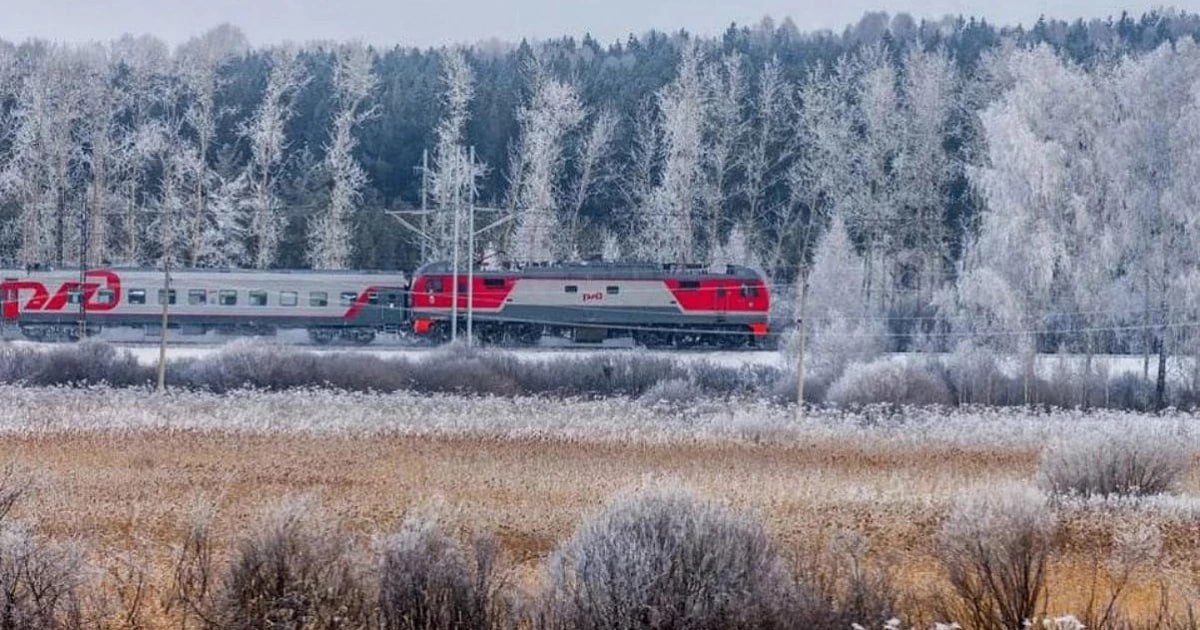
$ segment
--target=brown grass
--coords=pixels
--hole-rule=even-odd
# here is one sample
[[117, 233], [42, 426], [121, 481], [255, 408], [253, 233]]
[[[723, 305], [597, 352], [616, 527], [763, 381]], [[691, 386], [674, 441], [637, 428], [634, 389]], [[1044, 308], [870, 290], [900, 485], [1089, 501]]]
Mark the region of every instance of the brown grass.
[[[966, 451], [947, 448], [887, 451], [843, 441], [787, 446], [731, 444], [632, 445], [548, 440], [502, 440], [489, 438], [242, 436], [212, 433], [95, 433], [0, 438], [0, 460], [34, 472], [41, 480], [36, 490], [17, 507], [17, 517], [35, 518], [43, 531], [55, 537], [78, 538], [105, 557], [117, 549], [141, 554], [154, 570], [149, 581], [159, 589], [187, 512], [200, 498], [218, 505], [217, 538], [224, 543], [280, 496], [311, 494], [363, 537], [393, 529], [409, 510], [438, 505], [462, 528], [495, 533], [510, 558], [529, 567], [541, 559], [585, 517], [621, 490], [662, 477], [673, 478], [720, 502], [758, 514], [785, 549], [801, 549], [847, 527], [866, 533], [876, 553], [887, 555], [916, 593], [938, 578], [938, 570], [932, 559], [932, 538], [949, 497], [971, 486], [1032, 479], [1038, 454], [1024, 451]], [[1080, 569], [1105, 544], [1107, 524], [1076, 527], [1062, 545], [1068, 556], [1054, 567], [1054, 612], [1077, 610], [1086, 596], [1089, 573]], [[1195, 555], [1196, 528], [1175, 531], [1168, 545], [1176, 556]], [[1139, 606], [1152, 609], [1155, 597], [1138, 595]], [[1185, 491], [1197, 490], [1195, 477], [1187, 479]]]

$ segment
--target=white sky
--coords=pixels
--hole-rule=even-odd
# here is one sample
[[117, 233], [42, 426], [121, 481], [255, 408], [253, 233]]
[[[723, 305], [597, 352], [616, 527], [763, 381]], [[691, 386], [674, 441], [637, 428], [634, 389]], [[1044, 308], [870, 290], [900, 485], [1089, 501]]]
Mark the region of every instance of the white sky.
[[[175, 44], [225, 21], [241, 27], [254, 44], [269, 44], [285, 40], [360, 39], [375, 44], [424, 46], [495, 39], [513, 41], [525, 37], [535, 39], [589, 33], [605, 43], [654, 28], [665, 30], [684, 28], [697, 34], [716, 34], [733, 22], [752, 25], [768, 14], [778, 20], [789, 15], [802, 31], [827, 28], [839, 31], [867, 11], [907, 12], [918, 18], [958, 14], [982, 16], [997, 24], [1031, 24], [1040, 14], [1063, 18], [1116, 16], [1124, 9], [1136, 15], [1164, 3], [1139, 0], [779, 0], [0, 0], [0, 37], [14, 42], [33, 37], [62, 41], [108, 40], [125, 33], [150, 33]], [[1176, 0], [1171, 6], [1190, 11], [1200, 11], [1200, 0]]]

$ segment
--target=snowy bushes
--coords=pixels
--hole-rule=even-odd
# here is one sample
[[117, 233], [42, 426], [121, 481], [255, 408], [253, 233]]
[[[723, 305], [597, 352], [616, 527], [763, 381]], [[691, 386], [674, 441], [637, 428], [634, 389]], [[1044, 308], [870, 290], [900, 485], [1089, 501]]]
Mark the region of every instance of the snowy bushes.
[[381, 627], [385, 630], [448, 630], [461, 628], [480, 629], [500, 626], [497, 622], [504, 615], [494, 601], [499, 585], [496, 559], [498, 551], [495, 541], [489, 538], [477, 538], [468, 556], [437, 519], [429, 516], [418, 515], [406, 519], [398, 532], [385, 541], [380, 569], [379, 600]]
[[548, 561], [547, 588], [541, 599], [537, 627], [545, 629], [591, 629], [622, 628], [720, 630], [739, 628], [791, 628], [789, 609], [796, 600], [796, 588], [782, 558], [778, 555], [759, 523], [695, 498], [679, 489], [666, 489], [619, 499], [585, 524]]
[[957, 600], [948, 611], [952, 617], [980, 630], [1017, 630], [1043, 610], [1046, 590], [1046, 573], [1055, 525], [1053, 515], [1042, 496], [1033, 489], [1015, 487], [967, 493], [956, 501], [939, 531], [938, 554]]
[[346, 535], [334, 528], [312, 502], [293, 500], [285, 502], [266, 516], [237, 545], [214, 600], [212, 616], [221, 628], [310, 628], [314, 630], [365, 627], [372, 622], [371, 599], [361, 576]]
[[914, 405], [952, 405], [953, 399], [944, 381], [921, 366], [911, 363], [884, 358], [867, 364], [852, 364], [831, 386], [826, 398], [829, 403], [842, 406], [887, 403]]
[[1159, 494], [1171, 491], [1191, 463], [1192, 450], [1176, 441], [1169, 435], [1157, 435], [1143, 431], [1115, 434], [1104, 433], [1074, 437], [1068, 440], [1061, 440], [1043, 452], [1039, 472], [1040, 483], [1046, 491], [1057, 495], [1096, 496], [1141, 496]]

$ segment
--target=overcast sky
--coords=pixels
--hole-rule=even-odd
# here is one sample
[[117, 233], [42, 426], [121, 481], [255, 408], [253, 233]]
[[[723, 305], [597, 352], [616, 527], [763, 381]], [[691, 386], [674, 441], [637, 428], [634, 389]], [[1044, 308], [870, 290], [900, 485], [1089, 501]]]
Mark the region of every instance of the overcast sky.
[[[0, 6], [11, 5], [0, 20], [0, 36], [11, 41], [37, 37], [63, 41], [107, 40], [124, 33], [151, 33], [176, 44], [214, 25], [227, 21], [242, 28], [254, 44], [317, 39], [359, 39], [375, 44], [432, 45], [497, 39], [513, 41], [589, 33], [606, 43], [654, 28], [709, 34], [720, 32], [731, 22], [756, 23], [764, 16], [791, 17], [801, 30], [828, 28], [839, 31], [869, 11], [908, 12], [918, 19], [949, 14], [980, 15], [998, 24], [1032, 23], [1040, 14], [1064, 18], [1117, 16], [1123, 9], [1138, 14], [1164, 2], [1133, 0], [943, 0], [32, 0], [0, 0]], [[1200, 8], [1200, 0], [1178, 0], [1171, 5], [1194, 12]]]

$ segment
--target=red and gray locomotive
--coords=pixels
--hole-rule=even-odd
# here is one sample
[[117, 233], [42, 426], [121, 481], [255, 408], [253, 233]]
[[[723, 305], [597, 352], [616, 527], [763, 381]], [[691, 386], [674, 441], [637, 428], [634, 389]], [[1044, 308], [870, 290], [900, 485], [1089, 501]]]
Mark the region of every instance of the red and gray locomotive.
[[454, 274], [448, 262], [426, 264], [408, 280], [403, 274], [380, 272], [270, 271], [185, 269], [171, 272], [167, 288], [161, 269], [50, 269], [0, 270], [0, 308], [3, 324], [34, 340], [71, 340], [109, 328], [131, 327], [153, 332], [161, 326], [164, 308], [168, 313], [168, 326], [187, 334], [269, 335], [283, 329], [304, 329], [315, 343], [369, 343], [381, 332], [409, 332], [414, 338], [437, 342], [447, 339], [455, 316], [463, 323], [470, 313], [473, 332], [483, 343], [529, 345], [548, 335], [583, 343], [598, 343], [611, 338], [631, 338], [645, 346], [752, 346], [766, 337], [770, 295], [761, 275], [739, 265], [716, 270], [693, 266], [603, 263], [562, 263]]

